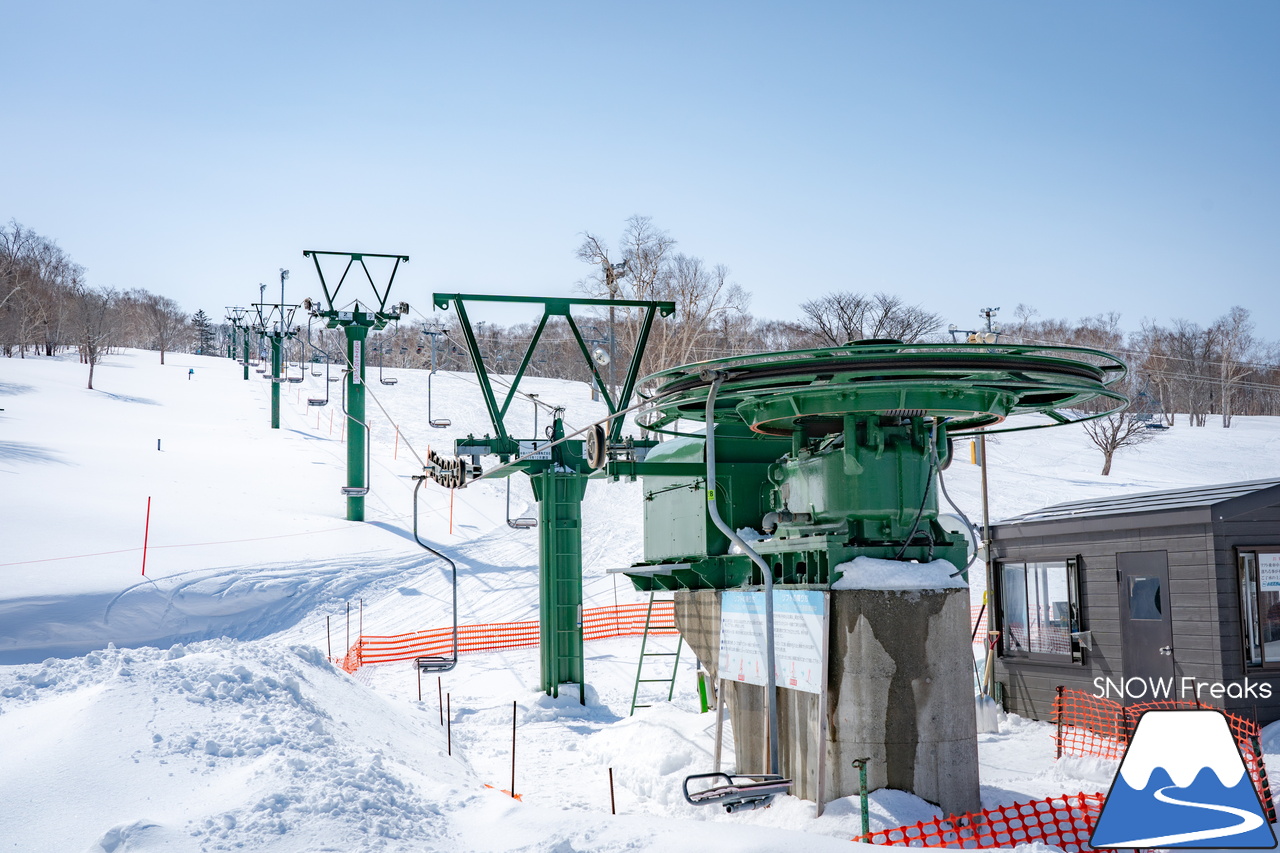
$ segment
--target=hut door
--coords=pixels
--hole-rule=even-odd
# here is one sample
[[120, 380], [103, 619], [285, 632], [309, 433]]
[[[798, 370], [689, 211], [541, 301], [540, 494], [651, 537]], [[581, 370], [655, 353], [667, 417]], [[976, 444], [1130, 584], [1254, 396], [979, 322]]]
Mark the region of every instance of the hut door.
[[1121, 627], [1123, 675], [1126, 681], [1133, 678], [1158, 680], [1173, 679], [1175, 675], [1172, 638], [1167, 551], [1118, 553], [1117, 560], [1120, 584], [1119, 594]]

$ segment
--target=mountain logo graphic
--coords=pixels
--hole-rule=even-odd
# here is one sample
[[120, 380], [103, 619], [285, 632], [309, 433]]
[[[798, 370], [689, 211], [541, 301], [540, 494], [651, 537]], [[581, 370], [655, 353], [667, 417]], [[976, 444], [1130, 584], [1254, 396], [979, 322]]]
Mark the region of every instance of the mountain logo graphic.
[[1201, 848], [1238, 849], [1275, 848], [1276, 842], [1225, 716], [1217, 710], [1149, 711], [1142, 715], [1102, 809], [1089, 844], [1095, 848]]

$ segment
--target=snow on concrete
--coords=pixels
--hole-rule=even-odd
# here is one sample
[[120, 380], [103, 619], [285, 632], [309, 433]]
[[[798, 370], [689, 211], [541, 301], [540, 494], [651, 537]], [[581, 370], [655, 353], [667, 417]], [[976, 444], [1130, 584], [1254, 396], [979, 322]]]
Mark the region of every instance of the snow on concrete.
[[830, 585], [833, 590], [933, 590], [969, 587], [962, 576], [958, 575], [955, 565], [945, 560], [936, 560], [923, 564], [911, 561], [889, 560], [862, 556], [833, 567], [841, 576]]
[[[492, 431], [473, 377], [441, 372], [433, 379], [433, 414], [453, 420], [446, 430], [427, 426], [425, 373], [389, 369], [396, 386], [372, 385], [372, 486], [365, 524], [344, 521], [345, 452], [336, 383], [327, 407], [307, 407], [306, 398], [326, 393], [323, 376], [282, 387], [282, 430], [269, 430], [270, 384], [218, 358], [126, 350], [109, 356], [95, 373], [96, 391], [84, 389], [87, 370], [72, 356], [0, 360], [0, 795], [0, 849], [92, 851], [490, 850], [495, 851], [848, 849], [861, 824], [856, 798], [835, 801], [815, 820], [814, 804], [784, 796], [770, 809], [735, 815], [686, 805], [678, 790], [684, 775], [711, 769], [715, 719], [698, 711], [691, 653], [683, 650], [672, 703], [655, 689], [630, 716], [638, 640], [609, 640], [587, 646], [588, 702], [582, 706], [572, 686], [554, 700], [539, 693], [537, 649], [466, 655], [456, 671], [420, 683], [409, 664], [371, 665], [348, 677], [327, 661], [359, 633], [388, 634], [447, 624], [449, 572], [412, 541], [412, 478], [429, 444], [447, 452], [455, 438]], [[1280, 425], [1273, 419], [1237, 418], [1231, 430], [1178, 427], [1116, 460], [1112, 478], [1097, 475], [1102, 460], [1077, 428], [1009, 434], [987, 442], [994, 518], [1069, 499], [1280, 475]], [[505, 481], [478, 482], [453, 494], [429, 484], [419, 492], [419, 533], [458, 559], [461, 620], [472, 623], [537, 618], [536, 531], [507, 528]], [[984, 803], [989, 806], [1077, 790], [1105, 791], [1116, 769], [1104, 761], [1054, 760], [1048, 726], [1010, 716], [979, 739]], [[584, 581], [588, 606], [644, 600], [605, 569], [631, 564], [641, 553], [639, 484], [591, 482], [584, 510]], [[582, 383], [532, 379], [528, 387], [581, 426], [605, 413]], [[871, 825], [881, 829], [932, 817], [937, 810], [909, 794], [881, 790], [871, 796]], [[981, 518], [978, 468], [958, 462], [946, 473], [949, 492], [972, 519]], [[510, 411], [515, 436], [533, 436], [533, 407], [518, 399]], [[513, 516], [535, 512], [526, 477], [511, 481]], [[152, 502], [146, 577], [140, 573], [147, 498]], [[514, 701], [517, 800], [510, 799]], [[733, 768], [732, 739], [726, 735], [725, 766]], [[610, 815], [609, 768], [618, 815]], [[449, 729], [436, 696], [447, 700]]]

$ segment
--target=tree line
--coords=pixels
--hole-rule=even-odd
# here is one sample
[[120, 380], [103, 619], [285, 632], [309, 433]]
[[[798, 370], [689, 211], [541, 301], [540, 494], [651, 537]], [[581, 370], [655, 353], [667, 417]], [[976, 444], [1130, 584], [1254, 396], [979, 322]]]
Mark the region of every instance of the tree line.
[[[575, 253], [585, 270], [576, 290], [586, 298], [673, 301], [675, 314], [653, 324], [640, 375], [687, 363], [762, 352], [837, 346], [858, 340], [893, 339], [911, 343], [950, 341], [943, 317], [894, 294], [835, 291], [800, 304], [798, 320], [780, 320], [751, 314], [749, 294], [733, 280], [728, 267], [682, 251], [675, 239], [646, 216], [632, 216], [614, 245], [597, 233], [585, 231]], [[1238, 306], [1206, 325], [1183, 319], [1164, 325], [1145, 320], [1136, 332], [1123, 331], [1118, 314], [1108, 313], [1073, 320], [1041, 318], [1033, 307], [1020, 305], [1004, 321], [999, 340], [1005, 343], [1086, 346], [1119, 354], [1131, 366], [1126, 388], [1133, 420], [1174, 425], [1183, 416], [1191, 426], [1205, 426], [1212, 414], [1227, 428], [1235, 415], [1280, 415], [1280, 347], [1258, 337], [1248, 310]], [[230, 327], [200, 312], [188, 317], [173, 299], [140, 289], [90, 287], [83, 270], [57, 243], [12, 221], [0, 229], [0, 349], [6, 357], [46, 356], [74, 348], [91, 368], [113, 347], [131, 347], [167, 351], [223, 353], [230, 344]], [[369, 338], [369, 367], [431, 367], [463, 371], [473, 370], [455, 315], [445, 312], [435, 320], [395, 325]], [[610, 356], [599, 370], [605, 383], [620, 383], [641, 331], [642, 312], [632, 308], [598, 309], [574, 314], [587, 348]], [[526, 370], [529, 375], [593, 381], [574, 334], [563, 318], [551, 317]], [[515, 372], [536, 329], [533, 323], [476, 322], [474, 331], [488, 370], [499, 374]], [[287, 357], [295, 362], [342, 363], [342, 333], [312, 324], [290, 345]]]
[[124, 347], [158, 350], [163, 364], [166, 352], [187, 352], [201, 346], [212, 346], [218, 331], [202, 310], [190, 318], [173, 299], [138, 288], [124, 290], [87, 284], [84, 268], [53, 240], [12, 221], [0, 227], [0, 351], [5, 357], [52, 356], [66, 350], [76, 350], [89, 369], [88, 387], [92, 388], [94, 366], [113, 349]]

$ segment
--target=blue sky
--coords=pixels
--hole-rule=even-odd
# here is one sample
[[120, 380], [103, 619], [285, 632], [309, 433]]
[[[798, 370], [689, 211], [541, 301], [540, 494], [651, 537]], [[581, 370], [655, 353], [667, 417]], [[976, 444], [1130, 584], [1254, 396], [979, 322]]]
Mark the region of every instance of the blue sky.
[[572, 255], [585, 229], [615, 242], [628, 215], [649, 215], [689, 253], [729, 266], [757, 315], [795, 318], [801, 302], [834, 290], [893, 291], [965, 327], [982, 307], [1027, 304], [1054, 318], [1118, 311], [1131, 329], [1143, 318], [1210, 321], [1237, 303], [1251, 309], [1262, 333], [1273, 338], [1280, 315], [1280, 4], [1149, 2], [538, 3], [7, 3], [0, 130], [0, 213], [59, 241], [100, 285], [147, 288], [219, 317], [290, 267], [289, 300], [319, 294], [303, 248], [410, 254], [392, 296], [426, 309], [431, 291], [566, 295], [587, 271]]

